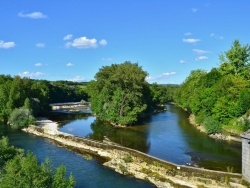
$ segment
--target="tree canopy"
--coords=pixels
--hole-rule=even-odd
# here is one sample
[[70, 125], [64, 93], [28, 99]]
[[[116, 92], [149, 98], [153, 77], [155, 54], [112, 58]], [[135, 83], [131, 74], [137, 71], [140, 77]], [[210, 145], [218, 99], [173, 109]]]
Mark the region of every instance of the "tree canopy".
[[210, 71], [196, 70], [191, 72], [179, 89], [175, 97], [175, 102], [182, 107], [195, 115], [197, 123], [205, 124], [204, 125], [208, 133], [212, 134], [221, 131], [222, 124], [225, 129], [229, 127], [235, 129], [243, 131], [250, 128], [248, 125], [245, 125], [247, 121], [241, 121], [244, 123], [238, 123], [238, 118], [245, 115], [250, 110], [250, 89], [249, 76], [250, 72], [249, 65], [250, 50], [248, 45], [241, 45], [239, 41], [236, 39], [230, 49], [220, 56], [221, 63], [219, 68], [214, 68]]
[[241, 45], [238, 39], [233, 42], [233, 44], [230, 49], [220, 56], [221, 63], [220, 67], [220, 71], [224, 74], [234, 74], [235, 76], [239, 75], [240, 76], [244, 76], [247, 78], [249, 78], [250, 72], [249, 74], [250, 68], [249, 61], [250, 53], [250, 49], [249, 45]]
[[10, 145], [6, 137], [2, 137], [0, 140], [0, 180], [1, 188], [23, 187], [36, 188], [71, 188], [75, 186], [75, 180], [71, 174], [68, 179], [66, 176], [66, 169], [63, 165], [55, 169], [54, 170], [48, 158], [44, 163], [39, 164], [35, 155], [31, 153], [24, 154], [23, 150], [18, 149]]
[[[19, 76], [12, 77], [8, 75], [0, 75], [0, 121], [8, 122], [12, 113], [15, 109], [19, 109], [23, 108], [30, 112], [31, 114], [35, 116], [43, 114], [50, 112], [50, 103], [65, 102], [76, 102], [83, 100], [87, 100], [88, 96], [84, 90], [86, 83], [79, 83], [67, 81], [54, 81], [38, 80], [34, 80], [27, 78], [22, 78]], [[18, 111], [23, 111], [22, 109]]]
[[95, 76], [95, 80], [90, 82], [87, 88], [87, 92], [91, 98], [91, 105], [92, 111], [98, 115], [102, 119], [107, 120], [113, 123], [124, 125], [129, 125], [137, 122], [138, 118], [142, 116], [149, 109], [151, 102], [149, 84], [145, 80], [147, 73], [140, 68], [137, 63], [125, 62], [121, 64], [113, 64], [110, 66], [103, 66]]

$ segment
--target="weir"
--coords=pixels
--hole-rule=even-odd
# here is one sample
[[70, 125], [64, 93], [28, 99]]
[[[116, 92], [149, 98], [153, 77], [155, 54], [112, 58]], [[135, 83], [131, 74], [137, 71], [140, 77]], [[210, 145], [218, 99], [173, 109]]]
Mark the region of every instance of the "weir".
[[[31, 126], [23, 130], [26, 132], [54, 140], [66, 146], [73, 147], [99, 156], [110, 160], [103, 164], [109, 167], [120, 173], [127, 175], [131, 175], [137, 178], [149, 181], [157, 186], [162, 184], [171, 182], [173, 184], [178, 181], [177, 185], [181, 185], [188, 186], [184, 181], [194, 180], [195, 178], [196, 183], [200, 181], [204, 181], [206, 185], [208, 183], [230, 184], [241, 184], [242, 179], [242, 175], [237, 173], [224, 172], [220, 171], [209, 170], [190, 166], [180, 165], [166, 161], [160, 159], [149, 155], [139, 151], [114, 144], [110, 143], [102, 142], [72, 135], [55, 130], [55, 131], [48, 130], [44, 128], [36, 126]], [[131, 157], [131, 160], [129, 162], [125, 162], [125, 156]], [[149, 176], [154, 176], [153, 179]], [[131, 164], [127, 164], [131, 162]]]

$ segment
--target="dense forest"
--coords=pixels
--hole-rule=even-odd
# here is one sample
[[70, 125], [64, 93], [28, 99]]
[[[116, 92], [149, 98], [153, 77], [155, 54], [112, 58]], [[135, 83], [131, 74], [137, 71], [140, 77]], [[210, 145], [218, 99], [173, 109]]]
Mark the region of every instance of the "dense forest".
[[[74, 102], [83, 100], [87, 100], [87, 96], [84, 90], [86, 83], [82, 83], [66, 81], [57, 81], [35, 80], [27, 78], [22, 78], [18, 76], [12, 77], [8, 75], [0, 75], [0, 121], [3, 121], [4, 123], [11, 122], [15, 124], [15, 120], [18, 119], [19, 124], [22, 123], [26, 125], [29, 124], [32, 116], [43, 115], [50, 112], [51, 108], [49, 104], [51, 103], [64, 102]], [[31, 118], [24, 118], [29, 117]]]
[[250, 128], [249, 118], [250, 110], [250, 63], [249, 65], [250, 50], [249, 45], [243, 45], [236, 39], [229, 50], [220, 55], [220, 65], [218, 68], [214, 68], [209, 71], [201, 70], [193, 70], [176, 92], [174, 99], [175, 103], [182, 107], [182, 108], [195, 115], [195, 121], [199, 124], [203, 125], [208, 134], [219, 133], [226, 130], [237, 133], [244, 131]]

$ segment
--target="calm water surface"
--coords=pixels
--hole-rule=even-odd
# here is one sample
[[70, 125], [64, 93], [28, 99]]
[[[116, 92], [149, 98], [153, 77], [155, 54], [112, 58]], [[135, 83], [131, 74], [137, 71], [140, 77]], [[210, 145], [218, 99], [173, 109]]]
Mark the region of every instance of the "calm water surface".
[[233, 172], [241, 172], [241, 143], [216, 140], [209, 137], [205, 134], [199, 132], [194, 126], [190, 125], [188, 118], [189, 114], [174, 105], [166, 105], [168, 111], [150, 116], [140, 125], [127, 128], [115, 128], [99, 120], [92, 116], [88, 116], [79, 114], [75, 115], [74, 114], [60, 115], [53, 116], [52, 119], [62, 122], [59, 130], [65, 132], [79, 136], [93, 138], [91, 139], [102, 140], [105, 138], [127, 147], [133, 148], [165, 160], [184, 165], [188, 163], [209, 169], [227, 171], [227, 167], [233, 167]]

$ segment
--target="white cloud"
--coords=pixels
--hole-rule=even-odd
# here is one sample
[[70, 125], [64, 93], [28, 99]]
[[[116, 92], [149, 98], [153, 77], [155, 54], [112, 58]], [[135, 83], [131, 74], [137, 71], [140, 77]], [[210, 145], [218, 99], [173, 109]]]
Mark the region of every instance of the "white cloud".
[[196, 13], [198, 10], [199, 9], [193, 8], [191, 9], [193, 13]]
[[223, 40], [225, 38], [222, 36], [220, 36], [214, 33], [212, 33], [211, 32], [210, 37], [212, 37], [216, 39]]
[[79, 82], [87, 81], [84, 77], [78, 76], [74, 77], [76, 78], [70, 79], [70, 81]]
[[106, 46], [107, 45], [107, 41], [104, 39], [103, 39], [99, 41], [99, 44], [103, 46]]
[[110, 58], [102, 58], [103, 61], [112, 61], [114, 59]]
[[186, 61], [184, 60], [180, 60], [181, 65], [182, 64], [186, 63]]
[[196, 61], [207, 60], [209, 58], [206, 56], [200, 56], [195, 59]]
[[65, 65], [67, 66], [73, 66], [75, 64], [69, 63], [67, 64]]
[[70, 47], [81, 48], [79, 49], [95, 48], [99, 46], [97, 45], [101, 45], [103, 46], [107, 45], [107, 41], [104, 39], [103, 39], [98, 42], [97, 39], [93, 38], [94, 39], [88, 39], [88, 38], [84, 36], [84, 37], [77, 38], [75, 39], [71, 42], [69, 42], [65, 43], [65, 47], [69, 48]]
[[38, 77], [44, 75], [44, 73], [40, 72], [32, 72], [34, 73], [26, 71], [24, 72], [19, 74], [19, 76], [24, 77], [33, 78]]
[[47, 18], [47, 16], [40, 12], [38, 12], [26, 13], [26, 14], [22, 11], [23, 12], [19, 12], [18, 15], [20, 17], [28, 18], [35, 19], [40, 19]]
[[165, 73], [161, 73], [163, 74], [153, 77], [149, 77], [151, 76], [146, 77], [146, 80], [149, 81], [155, 81], [160, 80], [167, 79], [171, 76], [176, 74], [176, 72], [167, 72]]
[[73, 35], [71, 34], [66, 35], [63, 39], [64, 40], [68, 40], [72, 39]]
[[5, 42], [1, 40], [0, 41], [0, 48], [6, 49], [11, 48], [15, 46], [15, 43], [13, 42]]
[[205, 54], [210, 53], [210, 52], [206, 50], [194, 49], [193, 48], [193, 52], [194, 52], [199, 55], [201, 55]]
[[191, 38], [190, 38], [183, 39], [183, 42], [186, 43], [193, 43], [193, 44], [198, 42], [201, 40], [199, 39]]
[[193, 34], [191, 32], [187, 32], [183, 34], [186, 36], [189, 36]]
[[37, 42], [36, 47], [41, 48], [45, 47], [45, 43], [38, 43]]
[[36, 63], [35, 66], [40, 67], [38, 66], [42, 66], [42, 63]]
[[95, 38], [91, 39], [89, 39], [86, 37], [79, 37], [81, 38], [77, 38], [72, 41], [74, 42], [70, 42], [66, 43], [66, 45], [64, 46], [68, 47], [83, 48], [93, 48], [97, 47], [97, 40]]

